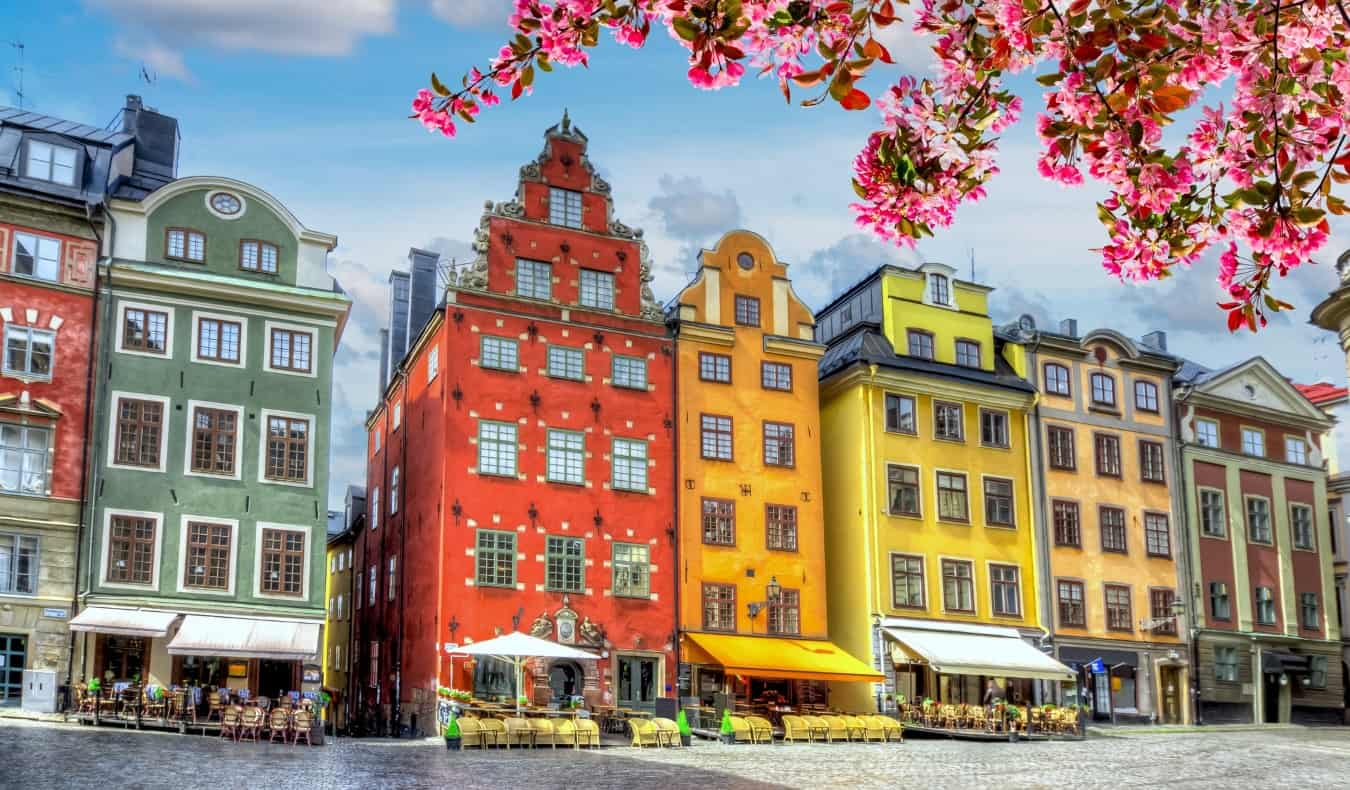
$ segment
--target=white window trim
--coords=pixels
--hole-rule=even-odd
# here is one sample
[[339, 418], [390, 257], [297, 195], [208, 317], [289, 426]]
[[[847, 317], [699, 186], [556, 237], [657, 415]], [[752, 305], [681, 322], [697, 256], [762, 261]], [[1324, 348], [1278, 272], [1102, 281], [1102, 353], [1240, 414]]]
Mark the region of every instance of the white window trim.
[[[1220, 448], [1222, 443], [1221, 437], [1219, 431], [1219, 424], [1217, 420], [1202, 418], [1197, 418], [1195, 431], [1196, 443], [1197, 445], [1214, 449]], [[1214, 428], [1214, 437], [1216, 444], [1211, 445], [1206, 443], [1201, 440], [1201, 434], [1199, 426], [1202, 424], [1212, 425]]]
[[[1019, 528], [1017, 487], [1019, 481], [1015, 476], [980, 473], [980, 494], [981, 500], [980, 507], [983, 520], [983, 527], [993, 529], [1000, 529], [1013, 531]], [[1012, 523], [1008, 524], [991, 523], [988, 518], [986, 495], [986, 482], [991, 479], [1010, 483], [1010, 514]], [[993, 561], [997, 564], [1005, 565], [1010, 564], [1017, 564], [1004, 561]], [[967, 494], [968, 506], [970, 494], [968, 490]]]
[[[240, 192], [216, 189], [208, 191], [204, 197], [204, 205], [208, 212], [220, 220], [229, 221], [234, 221], [243, 217], [248, 212], [248, 201]], [[224, 214], [215, 209], [212, 203], [215, 196], [223, 193], [239, 201], [241, 210], [233, 214]]]
[[[149, 591], [157, 594], [159, 589], [163, 540], [164, 517], [162, 513], [108, 508], [104, 510], [99, 578], [101, 587], [121, 589]], [[155, 542], [152, 563], [152, 576], [151, 583], [147, 585], [118, 582], [109, 582], [107, 574], [110, 548], [111, 522], [114, 516], [124, 516], [154, 520], [155, 525]]]
[[[1229, 498], [1225, 490], [1211, 486], [1197, 486], [1195, 497], [1196, 507], [1197, 533], [1200, 538], [1207, 538], [1217, 540], [1228, 540], [1230, 531]], [[1205, 531], [1204, 526], [1204, 504], [1203, 495], [1206, 491], [1218, 494], [1222, 505], [1222, 532], [1218, 534], [1212, 534]], [[1246, 527], [1246, 515], [1244, 510], [1244, 531]]]
[[[0, 376], [16, 379], [25, 383], [41, 382], [45, 383], [54, 381], [56, 373], [58, 329], [14, 322], [3, 323], [3, 331], [0, 331], [0, 354], [4, 355], [0, 362]], [[45, 376], [35, 375], [25, 371], [13, 371], [8, 368], [8, 335], [11, 329], [18, 331], [22, 330], [28, 337], [30, 360], [33, 333], [41, 333], [50, 336], [51, 351], [48, 371]]]
[[[310, 596], [311, 541], [312, 530], [305, 526], [260, 521], [256, 523], [254, 539], [253, 596], [264, 599], [302, 602], [307, 603]], [[302, 533], [304, 537], [304, 571], [302, 575], [302, 591], [300, 596], [296, 596], [262, 592], [261, 587], [262, 576], [261, 557], [263, 549], [262, 534], [265, 529], [272, 529]]]
[[[1243, 494], [1243, 508], [1244, 542], [1264, 546], [1278, 547], [1275, 513], [1271, 498], [1263, 495], [1253, 494]], [[1266, 528], [1269, 535], [1269, 540], [1265, 541], [1253, 539], [1249, 504], [1252, 500], [1265, 502], [1267, 522]]]
[[[190, 358], [193, 363], [219, 366], [230, 368], [242, 368], [247, 366], [247, 359], [248, 319], [242, 316], [200, 311], [194, 310], [192, 314], [192, 342], [190, 348]], [[203, 318], [240, 324], [239, 357], [239, 362], [227, 362], [202, 358], [198, 357], [200, 332], [200, 323]]]
[[435, 380], [439, 373], [439, 347], [434, 345], [428, 351], [427, 370], [427, 380], [428, 384]]
[[[1007, 620], [1025, 619], [1026, 615], [1024, 602], [1025, 580], [1020, 563], [1014, 560], [995, 560], [991, 559], [985, 561], [986, 577], [990, 602], [990, 616]], [[1001, 613], [996, 611], [994, 605], [993, 570], [994, 566], [1015, 568], [1017, 576], [1017, 597], [1018, 611], [1014, 613]], [[975, 593], [978, 597], [978, 587]]]
[[396, 465], [392, 468], [391, 475], [388, 502], [390, 510], [390, 515], [397, 515], [399, 506], [399, 490], [401, 474], [400, 467]]
[[[22, 230], [15, 228], [11, 233], [11, 248], [9, 256], [9, 266], [7, 273], [15, 277], [30, 281], [59, 284], [63, 282], [62, 270], [64, 257], [66, 250], [66, 241], [59, 237], [26, 229]], [[49, 279], [39, 276], [35, 273], [31, 275], [17, 273], [17, 235], [29, 236], [39, 240], [55, 241], [58, 246], [56, 279]], [[38, 264], [37, 251], [35, 248], [34, 263], [36, 273]]]
[[[932, 479], [934, 492], [933, 505], [934, 509], [933, 516], [937, 523], [954, 524], [973, 527], [974, 523], [971, 517], [972, 505], [970, 501], [972, 495], [970, 484], [972, 475], [969, 471], [954, 469], [934, 467]], [[966, 503], [964, 520], [944, 518], [940, 515], [940, 487], [938, 479], [940, 474], [959, 475], [965, 480], [965, 489]], [[981, 497], [984, 491], [981, 487]]]
[[[236, 581], [238, 573], [238, 550], [240, 533], [238, 520], [205, 516], [183, 514], [180, 521], [178, 560], [176, 571], [176, 589], [179, 594], [190, 595], [224, 596], [231, 597], [235, 595]], [[215, 525], [228, 525], [231, 530], [231, 540], [227, 588], [223, 590], [210, 589], [186, 586], [185, 573], [187, 566], [186, 550], [188, 541], [188, 525], [190, 521]]]
[[[936, 579], [939, 588], [940, 606], [942, 612], [968, 617], [976, 617], [980, 615], [979, 608], [980, 588], [978, 572], [979, 563], [974, 557], [967, 557], [939, 554], [937, 568], [938, 573]], [[945, 592], [945, 578], [943, 566], [945, 561], [961, 562], [969, 565], [971, 572], [971, 578], [972, 606], [971, 610], [952, 609], [948, 607]], [[927, 569], [925, 565], [925, 587], [927, 584]]]
[[[1240, 427], [1239, 440], [1240, 438], [1239, 450], [1240, 454], [1250, 457], [1261, 458], [1268, 458], [1265, 430], [1244, 425]], [[1254, 433], [1260, 437], [1260, 455], [1252, 454], [1247, 451], [1247, 436], [1248, 432]]]
[[[171, 360], [174, 356], [174, 327], [176, 310], [172, 305], [150, 302], [143, 302], [119, 300], [117, 307], [117, 321], [114, 333], [115, 337], [115, 351], [119, 353], [163, 360]], [[132, 349], [127, 349], [123, 347], [125, 322], [125, 314], [128, 309], [136, 309], [163, 313], [167, 315], [165, 331], [165, 353], [160, 354]]]
[[[650, 472], [653, 460], [650, 453], [650, 442], [645, 439], [616, 436], [612, 438], [610, 449], [611, 453], [611, 467], [610, 482], [612, 490], [630, 493], [648, 494], [652, 493]], [[620, 441], [641, 444], [644, 450], [644, 456], [642, 468], [644, 486], [640, 488], [620, 487], [617, 483], [617, 446]], [[623, 456], [629, 463], [633, 463], [635, 459], [628, 455]]]
[[[111, 393], [110, 409], [108, 423], [106, 466], [110, 468], [141, 472], [165, 473], [167, 464], [167, 444], [173, 421], [170, 398], [151, 394], [116, 390]], [[154, 467], [120, 464], [116, 463], [117, 438], [119, 403], [123, 398], [156, 402], [162, 405], [162, 413], [159, 454], [159, 465]]]
[[[245, 416], [243, 406], [205, 401], [189, 400], [186, 405], [185, 433], [183, 467], [183, 475], [213, 479], [228, 479], [241, 480], [243, 463], [243, 437], [245, 430]], [[234, 452], [235, 464], [234, 474], [229, 475], [193, 471], [192, 466], [195, 432], [195, 411], [198, 407], [232, 412], [236, 414], [235, 448]]]
[[373, 490], [373, 495], [370, 502], [370, 530], [374, 531], [378, 530], [381, 512], [380, 509], [380, 487], [376, 486]]
[[[904, 612], [927, 612], [931, 601], [931, 597], [928, 592], [928, 586], [931, 580], [926, 554], [909, 552], [892, 549], [887, 552], [886, 581], [890, 589], [890, 610]], [[921, 560], [923, 582], [921, 591], [922, 597], [922, 605], [918, 607], [897, 605], [894, 592], [895, 588], [895, 580], [894, 561], [895, 557], [916, 558]]]
[[[1285, 449], [1285, 455], [1284, 459], [1286, 463], [1304, 466], [1308, 465], [1310, 461], [1312, 453], [1312, 446], [1304, 437], [1290, 434], [1284, 435]], [[1303, 461], [1295, 461], [1290, 458], [1290, 452], [1291, 442], [1297, 442], [1302, 446], [1304, 459]]]
[[[263, 349], [263, 369], [269, 372], [299, 377], [316, 378], [320, 360], [319, 343], [319, 334], [313, 326], [266, 320], [264, 324]], [[303, 372], [273, 367], [271, 359], [272, 353], [272, 333], [274, 329], [306, 334], [310, 335], [310, 372]]]
[[[259, 443], [257, 481], [262, 484], [301, 488], [312, 488], [318, 424], [316, 416], [312, 414], [265, 409], [259, 411]], [[288, 481], [271, 480], [266, 477], [266, 456], [269, 419], [273, 417], [303, 419], [308, 421], [308, 444], [306, 456], [306, 478], [304, 483]]]
[[391, 432], [396, 431], [401, 427], [402, 407], [401, 402], [394, 403]]

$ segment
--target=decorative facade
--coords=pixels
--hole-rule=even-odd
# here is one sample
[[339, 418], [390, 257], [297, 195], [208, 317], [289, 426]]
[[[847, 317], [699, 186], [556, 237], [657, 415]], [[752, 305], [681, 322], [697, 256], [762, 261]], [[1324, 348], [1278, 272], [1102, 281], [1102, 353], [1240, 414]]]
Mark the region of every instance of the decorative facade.
[[1057, 332], [1039, 329], [1026, 317], [1009, 331], [1028, 351], [1028, 373], [1041, 391], [1030, 446], [1037, 483], [1037, 542], [1046, 570], [1041, 619], [1052, 631], [1056, 657], [1079, 673], [1077, 688], [1069, 688], [1070, 700], [1090, 706], [1094, 719], [1178, 724], [1190, 721], [1189, 674], [1184, 621], [1176, 605], [1185, 586], [1178, 575], [1183, 563], [1181, 512], [1172, 505], [1178, 486], [1171, 406], [1171, 378], [1180, 363], [1165, 352], [1165, 335], [1156, 332], [1138, 343], [1110, 329], [1096, 329], [1079, 336], [1075, 321], [1064, 321]]
[[[522, 168], [515, 200], [488, 204], [475, 235], [477, 258], [453, 279], [444, 303], [410, 345], [368, 422], [368, 521], [355, 543], [356, 581], [351, 679], [354, 710], [369, 731], [432, 728], [436, 686], [444, 685], [510, 701], [519, 695], [540, 703], [573, 699], [649, 710], [674, 684], [674, 353], [650, 290], [650, 264], [641, 233], [615, 220], [610, 188], [587, 160], [588, 138], [565, 117], [546, 132], [543, 153]], [[527, 668], [525, 688], [516, 689], [510, 668], [493, 659], [465, 660], [454, 648], [513, 630], [585, 649], [601, 656], [600, 662], [534, 662]]]
[[678, 360], [676, 417], [679, 434], [679, 601], [681, 680], [680, 697], [696, 696], [711, 706], [719, 693], [750, 699], [779, 698], [797, 704], [825, 704], [828, 680], [874, 679], [870, 668], [828, 643], [825, 544], [820, 457], [821, 430], [816, 369], [825, 347], [814, 340], [814, 316], [792, 290], [787, 269], [761, 236], [739, 229], [724, 235], [712, 249], [702, 251], [697, 278], [674, 299], [672, 313]]
[[92, 455], [94, 493], [80, 570], [82, 611], [71, 625], [82, 632], [83, 676], [168, 685], [194, 683], [245, 688], [266, 695], [319, 689], [324, 595], [332, 362], [351, 303], [327, 272], [326, 259], [337, 238], [307, 228], [274, 197], [255, 186], [226, 178], [194, 177], [172, 181], [139, 199], [114, 199], [108, 206], [117, 230], [106, 235], [100, 290], [100, 340]]
[[[845, 709], [893, 709], [900, 701], [930, 698], [956, 704], [982, 702], [990, 682], [1010, 701], [1039, 702], [1047, 691], [1037, 681], [1072, 681], [1072, 672], [1037, 649], [1046, 635], [1040, 605], [1042, 586], [1035, 553], [1037, 512], [1028, 449], [1030, 412], [1037, 394], [1027, 381], [1024, 348], [996, 334], [987, 312], [990, 288], [956, 279], [952, 268], [931, 262], [913, 270], [885, 265], [819, 311], [816, 338], [830, 346], [820, 365], [824, 484], [831, 635], [846, 651], [870, 658], [886, 680], [870, 689], [842, 689], [834, 702]], [[972, 664], [974, 654], [988, 657]]]
[[1269, 722], [1340, 723], [1344, 706], [1340, 632], [1337, 614], [1327, 502], [1327, 476], [1320, 444], [1333, 422], [1265, 360], [1260, 357], [1217, 371], [1186, 362], [1175, 377], [1175, 400], [1180, 448], [1182, 493], [1188, 531], [1191, 588], [1186, 603], [1192, 626], [1197, 699], [1196, 720], [1204, 723]]

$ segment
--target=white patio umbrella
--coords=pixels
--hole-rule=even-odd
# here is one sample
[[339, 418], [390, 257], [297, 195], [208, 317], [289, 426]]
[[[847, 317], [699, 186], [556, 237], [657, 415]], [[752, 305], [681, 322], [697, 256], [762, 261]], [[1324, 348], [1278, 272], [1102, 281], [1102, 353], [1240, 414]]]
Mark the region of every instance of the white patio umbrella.
[[490, 657], [509, 663], [514, 667], [516, 675], [516, 697], [517, 713], [520, 708], [519, 700], [524, 690], [524, 663], [531, 658], [545, 658], [583, 660], [599, 660], [601, 656], [522, 633], [514, 632], [481, 642], [465, 645], [453, 650], [455, 654]]

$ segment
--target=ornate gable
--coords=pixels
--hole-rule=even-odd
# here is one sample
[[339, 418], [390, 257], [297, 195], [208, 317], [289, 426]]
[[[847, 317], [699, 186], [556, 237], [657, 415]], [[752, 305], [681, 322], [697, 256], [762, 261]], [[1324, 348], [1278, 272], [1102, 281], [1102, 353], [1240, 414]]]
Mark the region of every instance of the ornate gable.
[[1219, 373], [1196, 387], [1197, 392], [1225, 401], [1242, 410], [1257, 410], [1271, 412], [1273, 418], [1290, 417], [1303, 421], [1329, 422], [1325, 414], [1314, 405], [1262, 357], [1257, 357]]

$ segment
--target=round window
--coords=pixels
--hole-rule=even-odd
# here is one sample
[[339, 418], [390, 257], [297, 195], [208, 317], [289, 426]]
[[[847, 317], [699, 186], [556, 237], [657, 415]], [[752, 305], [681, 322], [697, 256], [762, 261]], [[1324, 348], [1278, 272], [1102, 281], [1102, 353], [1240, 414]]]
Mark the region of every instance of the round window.
[[753, 269], [755, 265], [755, 261], [752, 255], [747, 252], [738, 253], [737, 262], [740, 268], [747, 271]]
[[221, 192], [213, 195], [210, 202], [212, 208], [220, 214], [229, 215], [237, 214], [241, 210], [242, 206], [240, 199], [232, 194]]

